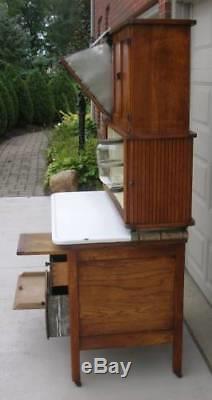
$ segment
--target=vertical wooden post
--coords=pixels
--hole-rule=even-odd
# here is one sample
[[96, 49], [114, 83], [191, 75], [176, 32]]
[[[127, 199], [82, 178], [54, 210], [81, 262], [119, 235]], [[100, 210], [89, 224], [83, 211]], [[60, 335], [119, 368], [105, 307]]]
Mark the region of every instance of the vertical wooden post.
[[176, 260], [175, 283], [174, 294], [174, 326], [173, 349], [173, 371], [178, 377], [182, 377], [182, 359], [183, 337], [183, 307], [184, 285], [184, 274], [185, 252], [185, 245], [186, 244], [182, 243], [177, 250], [176, 255], [177, 259]]
[[78, 279], [77, 256], [76, 250], [70, 250], [68, 254], [69, 274], [69, 286], [68, 284], [69, 289], [70, 309], [70, 328], [71, 350], [71, 359], [72, 375], [72, 379], [77, 386], [81, 386], [80, 375], [80, 346], [79, 339], [80, 335], [79, 316], [79, 302]]

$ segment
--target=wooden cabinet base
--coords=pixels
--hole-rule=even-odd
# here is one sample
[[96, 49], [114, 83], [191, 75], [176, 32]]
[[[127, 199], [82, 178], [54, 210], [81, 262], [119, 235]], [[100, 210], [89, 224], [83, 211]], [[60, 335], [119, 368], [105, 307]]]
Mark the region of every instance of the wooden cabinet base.
[[185, 241], [173, 241], [139, 242], [129, 244], [74, 246], [70, 251], [68, 256], [69, 262], [69, 288], [71, 309], [70, 313], [71, 333], [71, 350], [72, 378], [75, 383], [80, 383], [80, 350], [120, 347], [133, 347], [145, 345], [156, 345], [166, 343], [173, 344], [173, 372], [178, 376], [182, 376], [182, 341], [183, 307], [184, 257]]
[[[67, 281], [70, 305], [70, 335], [72, 379], [77, 386], [81, 386], [80, 371], [80, 350], [121, 347], [136, 347], [146, 345], [172, 344], [173, 349], [172, 370], [178, 377], [182, 377], [182, 343], [183, 309], [184, 265], [185, 244], [186, 240], [177, 236], [170, 239], [166, 237], [159, 240], [142, 240], [133, 242], [75, 245], [61, 247], [52, 245], [50, 235], [29, 235], [21, 236], [19, 243], [18, 253], [22, 255], [37, 254], [49, 254], [57, 264], [57, 268], [54, 272], [54, 283]], [[68, 260], [64, 263], [59, 262], [61, 257]]]

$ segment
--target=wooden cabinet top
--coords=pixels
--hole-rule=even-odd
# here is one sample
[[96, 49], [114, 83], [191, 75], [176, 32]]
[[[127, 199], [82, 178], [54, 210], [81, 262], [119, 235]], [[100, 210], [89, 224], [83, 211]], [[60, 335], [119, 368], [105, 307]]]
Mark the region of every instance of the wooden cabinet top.
[[190, 27], [196, 22], [185, 20], [148, 20], [135, 20], [126, 23], [112, 32], [113, 70], [113, 104], [112, 123], [120, 133], [124, 132], [132, 137], [170, 137], [187, 136], [189, 132], [190, 64]]
[[191, 26], [196, 24], [196, 20], [186, 19], [151, 19], [147, 18], [143, 19], [138, 18], [134, 19], [129, 19], [127, 20], [110, 31], [111, 34], [117, 33], [120, 30], [128, 26], [151, 25], [155, 25], [174, 26], [178, 25], [185, 26]]

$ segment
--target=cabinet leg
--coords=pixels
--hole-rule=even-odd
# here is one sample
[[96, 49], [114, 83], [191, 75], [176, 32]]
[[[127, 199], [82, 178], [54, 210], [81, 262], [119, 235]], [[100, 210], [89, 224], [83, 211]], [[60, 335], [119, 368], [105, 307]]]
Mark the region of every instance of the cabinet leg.
[[81, 386], [80, 371], [80, 352], [77, 348], [73, 349], [74, 346], [72, 346], [71, 358], [72, 376], [72, 381], [79, 387]]
[[69, 276], [69, 290], [70, 312], [70, 322], [71, 356], [72, 380], [77, 386], [81, 386], [80, 373], [80, 346], [79, 339], [80, 335], [79, 318], [79, 304], [78, 281], [78, 277], [77, 260], [76, 253], [73, 251], [68, 252]]
[[172, 363], [173, 371], [177, 377], [181, 378], [183, 376], [182, 373], [182, 359], [183, 341], [183, 328], [181, 325], [181, 327], [176, 334], [175, 332], [173, 343], [173, 358]]
[[174, 355], [173, 360], [173, 371], [176, 376], [180, 378], [183, 376], [182, 373], [182, 363], [181, 359], [180, 361], [178, 357]]
[[182, 361], [183, 339], [183, 299], [184, 277], [184, 265], [185, 243], [178, 247], [177, 257], [177, 261], [175, 277], [174, 303], [174, 327], [173, 350], [173, 371], [178, 377], [182, 377]]

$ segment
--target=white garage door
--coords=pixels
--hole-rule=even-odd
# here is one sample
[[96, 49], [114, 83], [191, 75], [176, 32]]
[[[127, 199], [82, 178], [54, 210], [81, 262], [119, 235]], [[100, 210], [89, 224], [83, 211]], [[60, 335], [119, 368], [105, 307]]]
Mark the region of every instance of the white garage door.
[[192, 18], [197, 19], [197, 25], [192, 28], [192, 51], [191, 74], [191, 129], [198, 134], [194, 148], [194, 179], [193, 202], [193, 216], [196, 222], [196, 226], [190, 229], [190, 237], [187, 250], [187, 268], [211, 303], [212, 303], [212, 0], [193, 1], [192, 12]]

